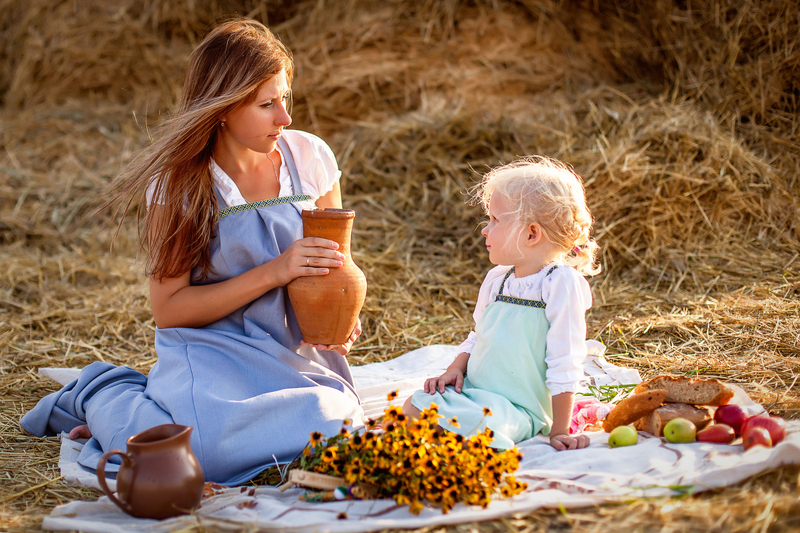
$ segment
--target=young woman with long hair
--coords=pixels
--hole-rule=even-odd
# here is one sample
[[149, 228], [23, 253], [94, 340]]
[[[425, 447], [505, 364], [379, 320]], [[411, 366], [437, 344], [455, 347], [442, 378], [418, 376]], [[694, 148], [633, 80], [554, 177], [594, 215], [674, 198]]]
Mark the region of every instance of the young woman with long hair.
[[289, 462], [303, 447], [312, 431], [335, 434], [345, 418], [358, 425], [362, 413], [345, 355], [360, 332], [360, 323], [343, 346], [313, 346], [304, 344], [284, 286], [297, 277], [323, 275], [342, 264], [343, 257], [332, 240], [302, 237], [301, 209], [312, 207], [341, 207], [340, 173], [330, 148], [317, 136], [286, 128], [292, 123], [288, 108], [294, 67], [290, 53], [262, 23], [241, 19], [224, 23], [213, 29], [192, 54], [181, 99], [175, 115], [164, 122], [155, 141], [141, 153], [115, 181], [108, 205], [116, 205], [126, 214], [134, 197], [144, 196], [138, 215], [143, 222], [158, 359], [147, 377], [131, 369], [98, 362], [83, 369], [78, 380], [42, 400], [20, 423], [35, 436], [68, 431], [72, 438], [89, 437], [78, 463], [93, 469], [104, 450], [124, 449], [127, 437], [159, 424], [176, 423], [194, 427], [191, 444], [208, 480], [230, 485], [245, 482], [276, 461]]

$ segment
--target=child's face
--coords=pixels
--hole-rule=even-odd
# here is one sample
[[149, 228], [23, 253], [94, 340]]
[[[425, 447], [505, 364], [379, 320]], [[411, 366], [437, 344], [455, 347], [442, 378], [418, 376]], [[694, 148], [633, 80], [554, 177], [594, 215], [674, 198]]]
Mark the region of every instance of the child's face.
[[489, 222], [480, 232], [485, 238], [490, 261], [496, 265], [515, 265], [523, 256], [522, 251], [524, 244], [525, 234], [513, 215], [513, 209], [508, 199], [502, 194], [496, 192], [491, 195], [489, 206]]
[[268, 153], [274, 150], [284, 128], [290, 125], [292, 121], [287, 109], [288, 99], [290, 90], [285, 70], [263, 83], [258, 90], [254, 99], [226, 114], [222, 119], [225, 123], [225, 127], [220, 129], [220, 141], [228, 145], [235, 151], [245, 148], [261, 153]]

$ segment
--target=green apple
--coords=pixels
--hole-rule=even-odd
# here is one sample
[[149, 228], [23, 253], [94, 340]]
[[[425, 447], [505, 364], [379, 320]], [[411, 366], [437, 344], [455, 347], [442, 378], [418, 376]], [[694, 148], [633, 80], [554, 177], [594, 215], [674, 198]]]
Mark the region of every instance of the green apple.
[[617, 447], [633, 445], [638, 442], [638, 432], [633, 426], [626, 425], [616, 427], [612, 430], [609, 436], [608, 443], [610, 447]]
[[664, 427], [663, 434], [667, 441], [674, 443], [686, 443], [693, 442], [695, 439], [697, 431], [695, 424], [684, 418], [679, 417], [669, 421]]

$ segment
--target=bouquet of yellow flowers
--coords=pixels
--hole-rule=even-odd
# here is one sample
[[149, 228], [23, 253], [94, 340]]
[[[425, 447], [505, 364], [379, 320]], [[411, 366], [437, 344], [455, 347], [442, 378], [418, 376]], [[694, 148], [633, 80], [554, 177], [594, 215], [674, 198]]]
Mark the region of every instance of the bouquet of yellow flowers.
[[[369, 420], [366, 431], [352, 432], [344, 426], [339, 434], [326, 439], [318, 432], [313, 433], [300, 458], [300, 469], [318, 473], [342, 477], [348, 485], [369, 485], [378, 498], [392, 498], [399, 504], [408, 504], [412, 513], [417, 514], [422, 510], [424, 502], [439, 506], [445, 514], [458, 502], [486, 507], [494, 494], [499, 493], [506, 498], [515, 495], [527, 488], [527, 484], [518, 482], [511, 473], [519, 467], [521, 455], [516, 449], [499, 451], [489, 447], [494, 437], [490, 428], [468, 437], [437, 428], [438, 412], [434, 403], [430, 408], [423, 410], [419, 419], [410, 419], [397, 407], [388, 407], [379, 420]], [[396, 392], [389, 395], [391, 400], [396, 396]]]

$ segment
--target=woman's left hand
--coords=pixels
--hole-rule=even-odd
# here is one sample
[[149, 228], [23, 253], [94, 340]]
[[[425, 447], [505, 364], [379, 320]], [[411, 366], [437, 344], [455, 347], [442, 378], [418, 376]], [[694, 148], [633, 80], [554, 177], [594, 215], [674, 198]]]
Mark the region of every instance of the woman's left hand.
[[359, 318], [351, 334], [348, 339], [344, 344], [336, 345], [329, 345], [309, 344], [304, 341], [301, 341], [302, 344], [306, 344], [318, 350], [336, 351], [338, 353], [343, 356], [349, 353], [355, 341], [362, 332], [362, 326]]

